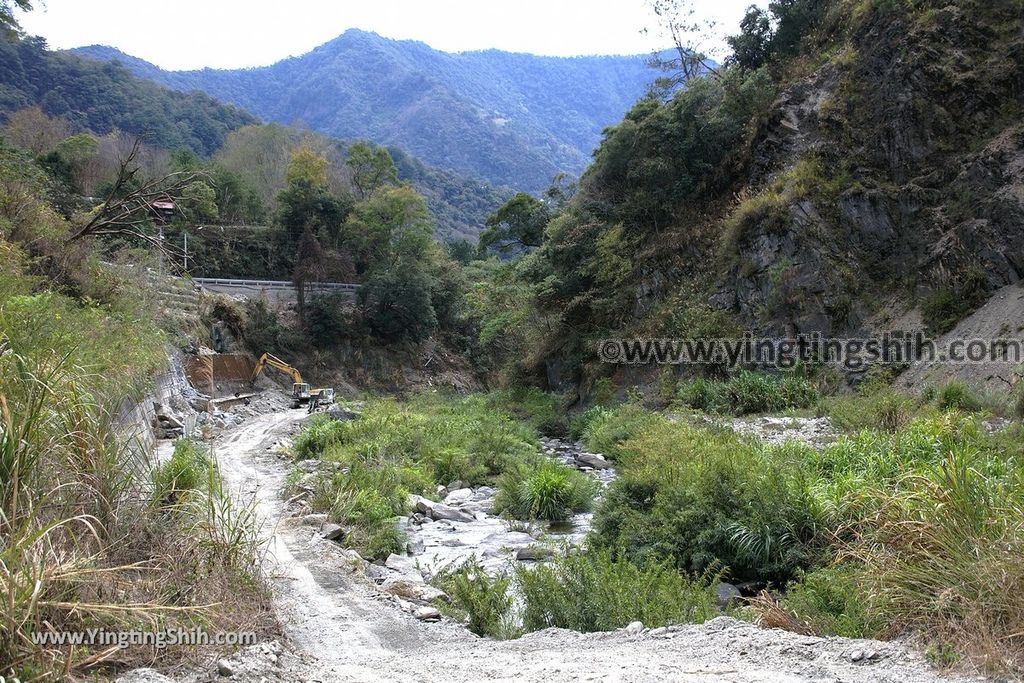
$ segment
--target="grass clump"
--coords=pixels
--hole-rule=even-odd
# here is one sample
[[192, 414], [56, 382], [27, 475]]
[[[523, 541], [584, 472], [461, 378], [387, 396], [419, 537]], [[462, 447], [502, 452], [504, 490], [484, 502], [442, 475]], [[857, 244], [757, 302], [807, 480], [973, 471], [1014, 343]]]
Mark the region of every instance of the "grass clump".
[[549, 459], [539, 459], [534, 462], [507, 472], [499, 478], [499, 488], [495, 503], [495, 512], [522, 521], [542, 520], [547, 521], [564, 521], [576, 513], [586, 512], [590, 510], [599, 485], [596, 481], [581, 472]]
[[542, 391], [534, 387], [514, 387], [495, 391], [486, 394], [487, 404], [492, 408], [504, 413], [529, 426], [541, 434], [552, 436], [565, 435], [567, 427], [562, 410], [562, 397], [557, 394]]
[[833, 424], [846, 431], [856, 431], [864, 429], [877, 430], [894, 433], [909, 422], [919, 407], [914, 399], [887, 386], [869, 385], [851, 395], [830, 397], [821, 401], [818, 406], [818, 413], [828, 417]]
[[860, 580], [860, 568], [853, 565], [837, 565], [799, 573], [797, 579], [789, 584], [781, 600], [756, 600], [754, 604], [763, 623], [767, 626], [779, 625], [790, 630], [802, 630], [815, 635], [836, 635], [851, 638], [876, 638], [884, 634], [885, 625], [877, 606], [873, 605]]
[[310, 420], [307, 427], [296, 436], [293, 445], [293, 452], [297, 460], [313, 459], [319, 457], [333, 444], [337, 443], [343, 436], [345, 432], [344, 423], [323, 415], [317, 415]]
[[[812, 565], [819, 543], [817, 536], [819, 511], [810, 490], [810, 470], [804, 449], [795, 446], [764, 448], [726, 431], [716, 431], [654, 417], [642, 431], [629, 433], [612, 448], [620, 465], [620, 477], [610, 485], [594, 517], [593, 542], [639, 563], [668, 560], [683, 570], [697, 575], [722, 569], [733, 580], [759, 580], [785, 582], [799, 569]], [[614, 431], [604, 424], [594, 426], [609, 434]]]
[[952, 647], [991, 671], [1019, 673], [1024, 669], [1024, 596], [1019, 588], [1024, 585], [1024, 565], [1019, 561], [1024, 548], [1024, 474], [1018, 461], [983, 455], [972, 443], [950, 449], [941, 461], [901, 479], [897, 489], [877, 487], [866, 493], [877, 511], [872, 524], [861, 527], [846, 544], [845, 553], [863, 563], [862, 575], [872, 596], [885, 602], [884, 617], [894, 632], [917, 632], [938, 652]]
[[534, 568], [517, 567], [515, 579], [524, 599], [523, 627], [527, 632], [551, 627], [564, 628], [585, 632], [614, 630], [637, 620], [650, 628], [679, 623], [702, 623], [718, 614], [713, 589], [714, 582], [708, 578], [692, 579], [677, 571], [670, 563], [654, 562], [635, 564], [622, 557], [615, 557], [609, 550], [587, 553], [573, 552], [550, 563]]
[[401, 549], [404, 540], [395, 529], [396, 517], [405, 513], [408, 494], [435, 497], [437, 488], [459, 480], [473, 485], [494, 483], [501, 474], [517, 472], [523, 463], [533, 462], [539, 451], [536, 431], [494, 407], [489, 396], [475, 396], [454, 400], [432, 394], [421, 394], [403, 402], [381, 399], [368, 401], [359, 419], [350, 421], [316, 420], [296, 438], [294, 450], [296, 458], [317, 457], [332, 465], [331, 473], [319, 475], [312, 500], [314, 508], [328, 513], [333, 521], [348, 527], [347, 543], [368, 557], [379, 558]]
[[[498, 638], [517, 637], [521, 634], [553, 627], [586, 632], [615, 630], [637, 620], [652, 628], [677, 623], [701, 623], [717, 615], [713, 577], [691, 579], [666, 563], [634, 564], [607, 551], [573, 552], [537, 567], [515, 566], [510, 577], [490, 577], [472, 562], [443, 573], [434, 583], [451, 597], [450, 613], [466, 621], [473, 633]], [[511, 594], [521, 595], [521, 600], [514, 602]]]
[[503, 576], [490, 576], [474, 561], [469, 561], [460, 566], [444, 569], [435, 576], [433, 583], [450, 597], [450, 602], [441, 602], [438, 607], [450, 616], [466, 623], [469, 630], [477, 635], [499, 639], [510, 639], [520, 636], [523, 631], [514, 618], [512, 594], [510, 590], [511, 578]]
[[711, 413], [742, 415], [756, 413], [776, 412], [791, 409], [800, 409], [810, 407], [818, 400], [818, 392], [810, 382], [795, 375], [774, 376], [748, 371], [742, 371], [727, 380], [719, 381], [697, 378], [684, 383], [679, 389], [678, 398], [685, 406]]
[[151, 476], [153, 487], [153, 500], [162, 506], [171, 506], [179, 502], [191, 492], [207, 489], [213, 472], [213, 465], [205, 448], [202, 444], [190, 439], [180, 439], [176, 442], [171, 458], [154, 468]]

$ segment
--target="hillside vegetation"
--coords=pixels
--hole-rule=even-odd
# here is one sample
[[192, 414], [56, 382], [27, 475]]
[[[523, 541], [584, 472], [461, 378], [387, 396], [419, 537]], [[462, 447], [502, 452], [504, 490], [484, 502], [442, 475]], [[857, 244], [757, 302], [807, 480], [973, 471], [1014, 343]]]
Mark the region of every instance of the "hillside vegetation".
[[96, 46], [74, 50], [77, 54], [105, 61], [116, 60], [137, 75], [183, 91], [198, 90], [241, 107], [269, 121], [289, 124], [298, 121], [321, 133], [342, 138], [364, 138], [402, 148], [431, 165], [470, 174], [494, 183], [531, 191], [542, 190], [556, 173], [565, 172], [575, 175], [582, 171], [604, 127], [615, 122], [646, 90], [653, 77], [642, 56], [555, 58], [490, 51], [451, 54], [434, 50], [419, 42], [390, 40], [369, 32], [352, 30], [305, 55], [254, 69], [168, 72], [109, 48]]
[[[576, 193], [547, 222], [540, 245], [513, 267], [514, 279], [533, 292], [532, 303], [493, 321], [508, 339], [530, 340], [511, 354], [525, 371], [540, 379], [557, 359], [564, 381], [587, 384], [593, 380], [593, 343], [610, 333], [659, 337], [723, 336], [746, 329], [761, 333], [863, 333], [874, 316], [898, 304], [918, 305], [931, 332], [944, 332], [999, 286], [1019, 280], [1024, 259], [1020, 229], [1024, 215], [1017, 170], [1023, 156], [1020, 9], [1015, 2], [846, 0], [772, 3], [772, 15], [751, 11], [731, 62], [670, 97], [642, 99], [617, 126], [608, 129]], [[527, 331], [514, 321], [537, 320]]]
[[33, 634], [106, 630], [211, 628], [265, 632], [274, 628], [258, 563], [257, 538], [250, 510], [227, 494], [205, 446], [181, 440], [167, 464], [153, 469], [132, 442], [147, 425], [128, 424], [117, 417], [123, 403], [142, 399], [154, 376], [167, 366], [166, 345], [179, 330], [177, 316], [166, 316], [158, 323], [142, 271], [109, 267], [95, 241], [66, 242], [74, 224], [63, 218], [50, 199], [54, 184], [29, 156], [0, 144], [0, 568], [0, 675], [29, 681], [99, 676], [117, 668], [153, 663], [172, 666], [199, 653], [196, 647], [156, 651], [139, 643], [124, 649], [76, 648], [38, 641]]
[[0, 41], [0, 114], [3, 118], [18, 110], [39, 105], [49, 116], [65, 120], [71, 127], [104, 135], [117, 131], [144, 137], [149, 144], [166, 149], [186, 148], [198, 154], [208, 155], [219, 149], [230, 131], [256, 121], [253, 116], [236, 107], [223, 104], [209, 96], [198, 92], [182, 93], [172, 91], [132, 75], [126, 68], [115, 64], [103, 64], [48, 50], [42, 40], [31, 38], [11, 40], [4, 36]]
[[[217, 220], [227, 223], [265, 223], [276, 209], [275, 196], [284, 186], [284, 168], [291, 152], [302, 144], [311, 144], [340, 161], [353, 141], [327, 137], [298, 128], [259, 125], [254, 116], [193, 89], [183, 94], [141, 79], [119, 64], [102, 64], [67, 53], [48, 50], [40, 38], [3, 38], [0, 42], [0, 119], [7, 124], [7, 141], [42, 155], [54, 153], [56, 145], [75, 133], [87, 133], [98, 139], [99, 155], [86, 148], [64, 149], [62, 163], [109, 167], [116, 158], [127, 154], [133, 138], [141, 138], [146, 146], [152, 173], [167, 168], [168, 153], [186, 150], [202, 158], [214, 157], [224, 163], [210, 170], [213, 185], [218, 186], [220, 203], [229, 200]], [[487, 216], [512, 193], [480, 179], [426, 164], [400, 147], [389, 147], [402, 181], [407, 181], [424, 194], [437, 221], [439, 241], [475, 240]], [[89, 193], [99, 190], [92, 182], [76, 189]], [[235, 171], [235, 177], [228, 177], [222, 170]]]

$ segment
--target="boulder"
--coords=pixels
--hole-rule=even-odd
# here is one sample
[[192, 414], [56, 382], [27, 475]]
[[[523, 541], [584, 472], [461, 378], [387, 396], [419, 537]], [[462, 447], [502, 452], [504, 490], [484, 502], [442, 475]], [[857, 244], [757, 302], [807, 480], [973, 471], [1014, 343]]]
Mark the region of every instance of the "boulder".
[[338, 421], [349, 421], [357, 419], [360, 417], [360, 413], [345, 408], [335, 407], [326, 412], [326, 414], [330, 419]]
[[472, 522], [476, 519], [474, 515], [469, 512], [441, 503], [434, 503], [430, 510], [431, 517], [436, 520], [445, 520], [457, 522]]
[[536, 539], [529, 534], [524, 532], [498, 532], [490, 534], [483, 539], [481, 545], [492, 545], [511, 546], [528, 545], [534, 543]]
[[554, 551], [549, 547], [537, 545], [532, 545], [519, 548], [516, 552], [516, 560], [523, 561], [536, 561], [549, 559], [554, 556]]
[[731, 604], [738, 602], [742, 599], [742, 592], [734, 585], [729, 583], [721, 582], [716, 586], [716, 601], [720, 609], [724, 609]]
[[446, 488], [450, 492], [455, 491], [461, 489], [470, 487], [470, 483], [460, 480], [456, 480], [451, 482], [450, 482]]
[[460, 488], [450, 492], [444, 499], [444, 504], [452, 506], [459, 506], [469, 502], [473, 499], [474, 495], [472, 490], [468, 488]]
[[414, 560], [408, 557], [395, 554], [390, 554], [384, 563], [386, 567], [402, 574], [409, 575], [422, 581], [422, 578]]
[[316, 459], [299, 460], [296, 466], [299, 470], [305, 473], [313, 473], [317, 471], [321, 464], [320, 460]]
[[644, 629], [643, 623], [639, 621], [632, 622], [622, 629], [626, 634], [631, 635], [638, 635], [642, 633]]
[[446, 593], [427, 584], [410, 580], [405, 577], [388, 577], [381, 585], [381, 590], [404, 599], [421, 604], [429, 603], [434, 600], [447, 598]]
[[584, 466], [599, 470], [609, 469], [612, 464], [599, 454], [589, 453], [580, 453], [575, 456], [575, 460], [578, 466]]
[[325, 523], [321, 529], [321, 537], [326, 540], [331, 541], [336, 541], [341, 542], [347, 533], [346, 529], [340, 525], [332, 523]]
[[322, 527], [328, 520], [328, 515], [324, 513], [315, 513], [313, 514], [307, 514], [301, 518], [302, 524], [310, 526]]
[[411, 494], [406, 501], [409, 507], [421, 514], [429, 514], [432, 509], [436, 504], [432, 501], [419, 495]]
[[441, 613], [436, 608], [429, 606], [423, 606], [415, 611], [414, 615], [419, 621], [436, 622], [441, 620]]

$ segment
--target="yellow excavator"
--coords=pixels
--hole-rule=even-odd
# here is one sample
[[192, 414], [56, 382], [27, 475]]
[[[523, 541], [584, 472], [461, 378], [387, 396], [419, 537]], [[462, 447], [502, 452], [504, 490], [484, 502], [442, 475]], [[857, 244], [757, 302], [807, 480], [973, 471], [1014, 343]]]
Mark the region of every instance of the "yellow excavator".
[[308, 403], [312, 406], [327, 404], [334, 402], [334, 388], [322, 388], [312, 389], [308, 383], [304, 382], [299, 370], [284, 361], [269, 353], [264, 353], [257, 362], [252, 373], [250, 381], [254, 382], [268, 365], [285, 373], [292, 378], [292, 407], [297, 408]]

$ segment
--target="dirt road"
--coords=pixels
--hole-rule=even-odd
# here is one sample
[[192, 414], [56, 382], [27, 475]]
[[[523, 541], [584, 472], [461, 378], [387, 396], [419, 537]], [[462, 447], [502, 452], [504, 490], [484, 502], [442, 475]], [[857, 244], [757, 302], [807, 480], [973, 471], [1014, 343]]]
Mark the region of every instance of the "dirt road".
[[[275, 606], [285, 630], [288, 645], [264, 644], [244, 651], [206, 672], [199, 672], [187, 680], [224, 680], [227, 673], [232, 681], [562, 681], [573, 680], [632, 681], [836, 681], [889, 681], [897, 683], [968, 679], [941, 676], [930, 669], [921, 656], [898, 643], [806, 637], [782, 631], [761, 629], [723, 616], [703, 625], [584, 634], [552, 629], [528, 635], [517, 640], [500, 642], [476, 637], [455, 622], [423, 623], [384, 598], [360, 572], [353, 571], [351, 556], [289, 516], [281, 492], [288, 467], [268, 448], [305, 416], [296, 410], [260, 416], [222, 437], [216, 444], [217, 456], [228, 483], [243, 496], [255, 495], [268, 539], [268, 567], [274, 587]], [[125, 677], [134, 682], [166, 679]]]

